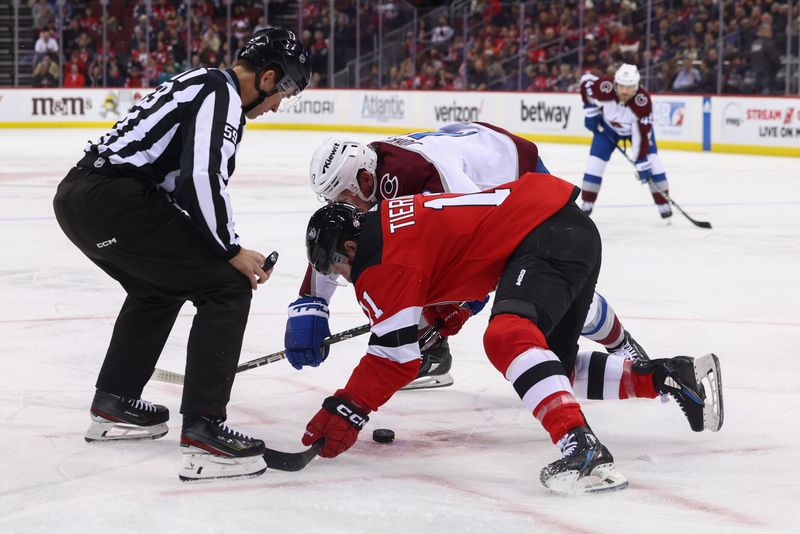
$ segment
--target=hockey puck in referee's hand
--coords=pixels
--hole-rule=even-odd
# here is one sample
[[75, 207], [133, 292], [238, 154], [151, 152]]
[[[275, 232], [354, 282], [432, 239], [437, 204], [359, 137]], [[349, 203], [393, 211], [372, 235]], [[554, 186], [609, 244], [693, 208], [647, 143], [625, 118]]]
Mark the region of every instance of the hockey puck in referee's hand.
[[394, 441], [395, 437], [395, 431], [388, 429], [377, 429], [373, 431], [373, 440], [380, 443], [390, 443]]

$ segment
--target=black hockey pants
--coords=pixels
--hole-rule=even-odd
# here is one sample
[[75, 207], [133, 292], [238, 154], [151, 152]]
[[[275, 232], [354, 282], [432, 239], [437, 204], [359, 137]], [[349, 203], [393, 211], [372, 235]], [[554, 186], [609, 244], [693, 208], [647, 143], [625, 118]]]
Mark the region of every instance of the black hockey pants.
[[549, 347], [560, 359], [569, 375], [574, 369], [578, 348], [578, 342], [594, 293], [600, 270], [602, 250], [600, 234], [592, 221], [573, 201], [568, 204], [530, 232], [511, 255], [499, 281], [492, 310], [492, 316], [504, 313], [519, 315], [528, 318], [537, 325], [546, 337]]
[[189, 337], [181, 413], [224, 418], [239, 357], [252, 294], [248, 280], [225, 260], [215, 255], [191, 220], [171, 205], [154, 184], [133, 178], [103, 176], [83, 167], [74, 167], [59, 185], [54, 201], [56, 218], [66, 235], [91, 260], [123, 286], [127, 296], [115, 324], [112, 337], [96, 386], [101, 391], [138, 399], [152, 373], [181, 307], [188, 300], [194, 304], [196, 312]]

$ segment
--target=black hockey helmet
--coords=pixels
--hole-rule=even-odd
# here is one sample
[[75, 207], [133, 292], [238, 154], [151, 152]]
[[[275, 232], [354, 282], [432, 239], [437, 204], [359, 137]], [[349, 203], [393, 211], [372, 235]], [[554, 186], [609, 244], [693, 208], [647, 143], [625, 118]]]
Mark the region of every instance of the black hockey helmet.
[[337, 202], [327, 204], [315, 212], [309, 220], [306, 236], [306, 244], [308, 260], [316, 271], [327, 275], [330, 271], [331, 264], [341, 261], [341, 257], [346, 255], [343, 242], [350, 240], [357, 240], [361, 232], [361, 228], [365, 214], [349, 204]]
[[[237, 58], [247, 60], [256, 70], [256, 87], [260, 95], [257, 100], [246, 107], [246, 112], [260, 104], [263, 100], [279, 91], [286, 92], [293, 97], [299, 95], [309, 84], [311, 75], [310, 54], [292, 31], [274, 27], [257, 31], [238, 52]], [[276, 88], [268, 93], [261, 90], [257, 85], [263, 71], [273, 67], [278, 67], [284, 75], [276, 84]]]

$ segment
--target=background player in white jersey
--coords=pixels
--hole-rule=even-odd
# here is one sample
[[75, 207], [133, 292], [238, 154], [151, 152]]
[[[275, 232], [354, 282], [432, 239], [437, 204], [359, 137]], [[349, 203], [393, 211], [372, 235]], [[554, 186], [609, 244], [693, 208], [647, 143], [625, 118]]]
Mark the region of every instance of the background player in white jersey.
[[639, 85], [640, 75], [635, 65], [623, 64], [612, 76], [597, 77], [591, 74], [584, 75], [581, 82], [581, 95], [584, 103], [585, 127], [594, 133], [582, 185], [582, 210], [590, 215], [598, 195], [606, 166], [618, 141], [631, 142], [630, 150], [626, 151], [635, 162], [640, 182], [649, 184], [650, 191], [662, 218], [669, 220], [673, 213], [668, 200], [661, 192], [668, 193], [668, 184], [664, 166], [658, 155], [652, 124], [652, 100], [648, 91]]
[[[411, 133], [365, 144], [342, 136], [331, 137], [317, 148], [311, 162], [311, 186], [322, 200], [346, 202], [366, 212], [378, 200], [423, 193], [455, 192], [466, 193], [481, 191], [518, 178], [527, 171], [549, 173], [539, 156], [537, 145], [488, 123], [453, 123], [431, 132]], [[327, 348], [319, 349], [322, 339], [329, 334], [327, 305], [336, 287], [330, 278], [309, 269], [300, 292], [301, 297], [290, 305], [285, 341], [287, 357], [297, 369], [305, 365], [317, 365], [327, 357]], [[452, 361], [446, 337], [457, 333], [467, 319], [482, 308], [484, 303], [477, 301], [460, 306], [455, 304], [425, 308], [423, 328], [441, 318], [444, 324], [437, 343], [423, 347], [423, 359], [418, 378], [407, 388], [440, 387], [454, 383], [448, 372]], [[603, 345], [611, 352], [637, 358], [646, 358], [646, 354], [624, 329], [613, 310], [602, 296], [595, 293], [582, 335]]]

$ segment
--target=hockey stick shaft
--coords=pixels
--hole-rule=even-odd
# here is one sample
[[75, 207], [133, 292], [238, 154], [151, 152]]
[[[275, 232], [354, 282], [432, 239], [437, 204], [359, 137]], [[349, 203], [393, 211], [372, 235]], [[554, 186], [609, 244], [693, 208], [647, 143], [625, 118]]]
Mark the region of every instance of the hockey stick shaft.
[[[653, 185], [657, 189], [659, 194], [663, 195], [671, 205], [672, 205], [693, 224], [701, 228], [710, 229], [713, 227], [709, 221], [699, 221], [693, 218], [676, 203], [666, 191], [661, 191], [650, 178], [648, 182]], [[613, 145], [616, 150], [620, 152], [621, 155], [635, 167], [635, 161], [630, 158], [625, 150], [624, 150], [601, 128], [600, 130], [603, 134]]]
[[[277, 352], [248, 361], [238, 365], [236, 369], [236, 373], [255, 368], [284, 359], [286, 358], [285, 349]], [[364, 334], [370, 330], [370, 325], [366, 324], [329, 336], [323, 340], [323, 346], [328, 346]], [[175, 372], [159, 369], [155, 369], [151, 379], [163, 382], [181, 385], [184, 383], [185, 375]]]

